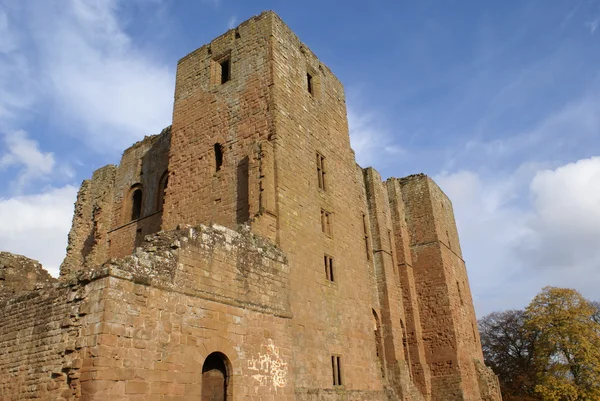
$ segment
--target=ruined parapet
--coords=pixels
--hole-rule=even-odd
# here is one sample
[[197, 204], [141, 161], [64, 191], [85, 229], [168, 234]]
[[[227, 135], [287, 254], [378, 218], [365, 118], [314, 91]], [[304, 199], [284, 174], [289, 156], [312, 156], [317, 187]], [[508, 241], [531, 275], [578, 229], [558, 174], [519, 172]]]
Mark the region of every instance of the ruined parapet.
[[108, 165], [95, 171], [91, 179], [84, 181], [78, 193], [71, 231], [70, 230], [66, 257], [61, 266], [60, 273], [62, 277], [100, 265], [111, 257], [120, 257], [130, 254], [135, 247], [139, 245], [145, 235], [157, 232], [161, 229], [164, 192], [168, 182], [168, 155], [170, 143], [170, 127], [166, 127], [160, 134], [146, 137], [125, 150], [118, 166]]
[[0, 302], [9, 298], [15, 297], [24, 293], [52, 284], [56, 281], [42, 266], [38, 261], [19, 255], [6, 252], [0, 252]]
[[110, 228], [113, 202], [113, 192], [115, 175], [117, 167], [113, 165], [109, 165], [95, 171], [91, 179], [83, 182], [78, 193], [75, 208], [71, 229], [68, 236], [67, 254], [60, 268], [60, 276], [65, 277], [82, 269], [102, 263], [106, 260], [108, 248], [107, 233]]
[[485, 365], [478, 359], [474, 360], [475, 368], [477, 372], [477, 376], [479, 385], [479, 389], [481, 396], [482, 401], [497, 401], [502, 399], [500, 385], [498, 377], [491, 368]]
[[252, 233], [247, 226], [242, 226], [236, 231], [217, 225], [208, 226], [200, 225], [195, 227], [181, 226], [176, 229], [147, 236], [141, 246], [135, 249], [133, 255], [120, 259], [110, 259], [102, 268], [115, 268], [130, 274], [132, 279], [150, 285], [201, 297], [227, 304], [282, 316], [290, 317], [289, 292], [289, 270], [286, 258], [282, 251], [266, 240]]
[[171, 127], [166, 127], [160, 134], [146, 137], [129, 148], [124, 152], [115, 175], [113, 206], [111, 220], [111, 227], [108, 233], [108, 257], [122, 257], [130, 254], [136, 246], [140, 245], [145, 235], [151, 234], [159, 231], [162, 226], [162, 221], [164, 194], [169, 180], [168, 163], [171, 139]]

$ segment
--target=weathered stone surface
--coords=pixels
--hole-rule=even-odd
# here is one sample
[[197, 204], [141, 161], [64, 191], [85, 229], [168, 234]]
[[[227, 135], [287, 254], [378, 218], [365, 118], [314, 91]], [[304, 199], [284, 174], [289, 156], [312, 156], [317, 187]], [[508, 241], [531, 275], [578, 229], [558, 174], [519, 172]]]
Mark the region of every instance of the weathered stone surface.
[[39, 262], [28, 258], [24, 256], [5, 252], [0, 252], [0, 302], [5, 300], [42, 287], [53, 283], [57, 281], [45, 270]]
[[343, 85], [274, 13], [268, 11], [247, 21], [178, 61], [172, 126], [127, 148], [118, 166], [105, 166], [83, 183], [78, 198], [60, 283], [0, 303], [0, 400], [36, 398], [86, 400], [227, 400], [310, 401], [325, 400], [500, 401], [496, 377], [484, 366], [472, 299], [450, 201], [430, 178], [422, 174], [383, 181], [375, 169], [358, 167], [350, 145]]

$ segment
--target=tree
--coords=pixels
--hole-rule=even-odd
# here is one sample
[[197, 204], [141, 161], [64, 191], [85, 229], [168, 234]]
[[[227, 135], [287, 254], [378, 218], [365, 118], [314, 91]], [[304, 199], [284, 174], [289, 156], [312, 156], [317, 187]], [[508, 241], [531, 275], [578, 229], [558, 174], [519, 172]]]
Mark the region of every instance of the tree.
[[486, 365], [490, 366], [499, 378], [504, 401], [520, 401], [539, 400], [540, 396], [534, 392], [537, 381], [534, 363], [534, 349], [536, 338], [536, 333], [527, 330], [525, 326], [525, 313], [521, 310], [510, 310], [502, 312], [494, 312], [479, 320], [479, 328]]
[[598, 301], [594, 301], [590, 303], [595, 309], [594, 315], [592, 317], [593, 321], [599, 325], [600, 325], [600, 302]]
[[575, 401], [600, 400], [600, 336], [599, 323], [594, 320], [599, 310], [595, 307], [575, 290], [550, 287], [546, 287], [530, 303], [525, 312], [525, 327], [527, 331], [537, 333], [534, 348], [534, 361], [537, 378], [536, 392], [541, 395], [543, 400], [554, 401]]

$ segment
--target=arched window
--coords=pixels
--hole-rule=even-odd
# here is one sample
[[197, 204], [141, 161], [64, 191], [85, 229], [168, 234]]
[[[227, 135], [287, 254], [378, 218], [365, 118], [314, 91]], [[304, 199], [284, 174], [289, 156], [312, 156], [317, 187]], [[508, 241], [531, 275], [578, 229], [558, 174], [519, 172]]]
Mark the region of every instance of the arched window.
[[131, 198], [131, 220], [138, 220], [141, 216], [142, 208], [142, 204], [143, 194], [141, 186], [139, 184], [132, 187]]
[[202, 368], [202, 378], [201, 401], [228, 401], [232, 399], [231, 394], [231, 390], [229, 385], [230, 373], [229, 361], [225, 355], [219, 352], [214, 352], [207, 357]]
[[220, 171], [221, 168], [223, 163], [223, 148], [221, 144], [217, 143], [214, 144], [215, 164], [215, 170], [216, 172]]
[[159, 181], [159, 183], [157, 191], [156, 210], [159, 211], [163, 209], [167, 186], [168, 186], [168, 171], [165, 171], [161, 177]]

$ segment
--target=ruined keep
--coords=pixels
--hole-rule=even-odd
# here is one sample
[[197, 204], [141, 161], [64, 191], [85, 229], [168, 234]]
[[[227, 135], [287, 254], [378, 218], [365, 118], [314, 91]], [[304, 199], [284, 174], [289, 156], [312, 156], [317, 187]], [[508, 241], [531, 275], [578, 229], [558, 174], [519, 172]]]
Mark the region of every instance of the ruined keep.
[[[127, 148], [119, 164], [98, 169], [79, 191], [68, 248], [58, 281], [45, 276], [37, 264], [0, 254], [0, 282], [11, 296], [0, 297], [0, 400], [263, 400], [268, 401], [501, 400], [497, 379], [484, 364], [473, 304], [450, 201], [434, 182], [424, 174], [383, 181], [375, 169], [358, 167], [350, 145], [343, 85], [273, 12], [264, 12], [182, 58], [178, 63], [172, 126]], [[18, 277], [18, 264], [29, 266], [31, 284]]]

